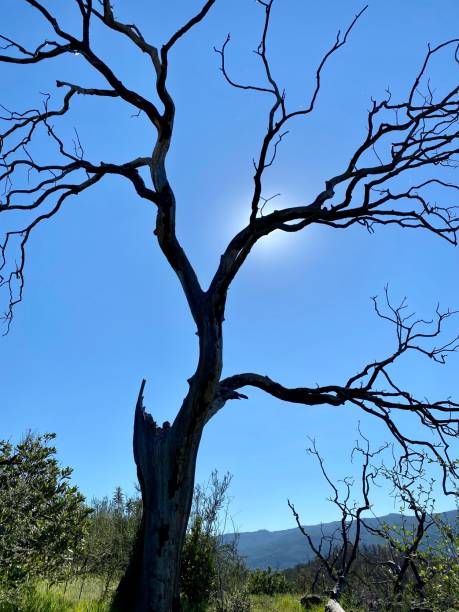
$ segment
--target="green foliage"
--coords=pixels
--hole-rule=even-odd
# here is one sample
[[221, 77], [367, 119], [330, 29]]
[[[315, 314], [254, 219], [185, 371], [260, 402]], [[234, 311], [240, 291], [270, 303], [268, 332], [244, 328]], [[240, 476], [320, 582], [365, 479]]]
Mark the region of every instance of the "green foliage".
[[458, 516], [456, 527], [442, 523], [437, 523], [442, 535], [441, 539], [433, 545], [429, 545], [427, 549], [421, 553], [420, 573], [425, 585], [425, 597], [432, 612], [442, 612], [456, 608], [459, 601], [459, 518]]
[[84, 499], [75, 486], [69, 484], [72, 469], [60, 467], [55, 457], [56, 449], [49, 443], [55, 438], [55, 434], [35, 435], [28, 433], [20, 444], [15, 446], [5, 441], [0, 441], [0, 600], [11, 600], [16, 591], [40, 578], [54, 581], [65, 578], [85, 542], [89, 509], [85, 506]]
[[243, 561], [238, 552], [237, 547], [237, 536], [229, 540], [227, 539], [219, 538], [216, 553], [217, 578], [212, 599], [218, 612], [231, 612], [234, 610], [249, 610], [250, 606], [250, 600], [247, 585], [248, 571]]
[[21, 598], [18, 602], [12, 603], [6, 603], [0, 604], [0, 612], [70, 612], [73, 608], [72, 604], [65, 599], [65, 597], [53, 593], [45, 592], [41, 592], [36, 589], [32, 589], [22, 594]]
[[[220, 480], [217, 472], [213, 472], [207, 485], [195, 487], [192, 510], [182, 553], [181, 587], [184, 610], [200, 610], [217, 599], [227, 607], [220, 610], [232, 610], [230, 601], [237, 599], [246, 577], [246, 570], [237, 552], [236, 542], [223, 542], [221, 535], [224, 528], [221, 518], [226, 508], [226, 494], [231, 478], [227, 474]], [[101, 595], [106, 598], [127, 566], [141, 518], [141, 499], [137, 497], [128, 498], [118, 487], [110, 499], [93, 500], [86, 543], [75, 568], [75, 575], [79, 576], [82, 590], [84, 590], [86, 581], [97, 576], [101, 582]]]
[[196, 516], [186, 537], [185, 544], [182, 552], [181, 583], [182, 593], [189, 607], [194, 610], [203, 610], [209, 601], [213, 588], [216, 577], [216, 544], [215, 537], [207, 532], [204, 527], [204, 523], [202, 517]]
[[[300, 603], [301, 594], [279, 594], [271, 596], [263, 595], [255, 595], [251, 597], [252, 603], [252, 612], [305, 612]], [[325, 606], [321, 605], [311, 609], [310, 612], [323, 612]]]
[[234, 585], [230, 589], [223, 591], [222, 596], [214, 600], [214, 607], [217, 612], [252, 612], [252, 602], [246, 585]]
[[90, 601], [86, 600], [82, 601], [74, 600], [67, 595], [55, 589], [41, 588], [37, 586], [24, 592], [18, 601], [12, 603], [0, 602], [0, 612], [109, 612], [109, 604], [95, 599]]
[[92, 500], [92, 512], [89, 522], [88, 534], [85, 547], [80, 557], [77, 573], [83, 576], [97, 576], [103, 579], [104, 583], [103, 594], [107, 595], [113, 580], [119, 579], [127, 566], [141, 518], [141, 501], [139, 497], [127, 497], [120, 487], [116, 487], [112, 500], [106, 497], [100, 500]]
[[283, 573], [274, 571], [270, 567], [266, 570], [258, 569], [250, 573], [248, 581], [248, 588], [250, 593], [258, 595], [267, 595], [271, 596], [275, 594], [283, 593], [287, 593], [289, 589], [285, 575]]
[[232, 477], [226, 473], [221, 480], [215, 470], [206, 485], [196, 485], [194, 492], [192, 508], [184, 547], [182, 552], [181, 587], [183, 601], [191, 610], [203, 610], [209, 603], [220, 612], [233, 612], [237, 601], [241, 611], [248, 610], [249, 603], [244, 603], [243, 588], [245, 580], [245, 569], [237, 551], [235, 541], [224, 541], [222, 535], [225, 530], [225, 522], [227, 514], [227, 491]]

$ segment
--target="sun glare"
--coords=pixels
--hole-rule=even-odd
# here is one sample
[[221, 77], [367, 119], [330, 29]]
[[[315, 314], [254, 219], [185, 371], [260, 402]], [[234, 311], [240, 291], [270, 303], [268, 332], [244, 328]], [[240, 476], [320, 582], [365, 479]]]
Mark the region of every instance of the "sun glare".
[[[252, 256], [258, 258], [284, 257], [297, 252], [300, 247], [304, 242], [300, 236], [304, 232], [295, 233], [287, 232], [280, 230], [276, 230], [268, 235], [261, 238], [253, 249]], [[241, 197], [237, 199], [238, 204], [233, 207], [233, 214], [230, 221], [226, 226], [225, 236], [226, 240], [230, 239], [239, 231], [248, 225], [250, 213], [250, 197]], [[282, 195], [267, 203], [263, 210], [263, 215], [265, 216], [274, 211], [294, 205], [299, 204], [298, 199]]]

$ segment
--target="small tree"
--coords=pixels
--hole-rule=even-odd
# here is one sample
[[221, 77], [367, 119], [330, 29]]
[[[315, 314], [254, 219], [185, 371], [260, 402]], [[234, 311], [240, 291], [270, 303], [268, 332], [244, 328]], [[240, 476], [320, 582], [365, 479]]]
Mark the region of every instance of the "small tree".
[[84, 545], [87, 529], [87, 519], [90, 511], [85, 504], [84, 498], [75, 486], [70, 485], [71, 468], [61, 468], [55, 456], [56, 448], [49, 443], [55, 438], [55, 434], [35, 435], [29, 433], [17, 446], [5, 441], [0, 441], [0, 590], [10, 592], [15, 591], [39, 578], [53, 581], [64, 578]]
[[361, 502], [356, 502], [351, 497], [354, 480], [348, 477], [342, 479], [343, 491], [333, 481], [326, 470], [323, 458], [318, 451], [314, 439], [308, 452], [318, 460], [321, 472], [332, 491], [331, 501], [339, 511], [340, 516], [339, 527], [329, 536], [323, 535], [319, 543], [315, 544], [309, 533], [301, 523], [299, 515], [294, 506], [289, 499], [288, 504], [295, 518], [298, 527], [319, 563], [313, 583], [313, 591], [319, 577], [320, 571], [324, 572], [333, 585], [330, 591], [330, 599], [327, 605], [327, 610], [339, 612], [343, 609], [338, 603], [346, 589], [350, 579], [355, 572], [363, 526], [363, 515], [371, 508], [370, 497], [370, 488], [378, 474], [378, 469], [371, 465], [370, 461], [386, 449], [388, 445], [384, 445], [375, 451], [370, 451], [369, 441], [358, 431], [364, 443], [363, 447], [358, 441], [351, 454], [358, 454], [362, 456], [360, 480], [361, 492]]
[[222, 611], [228, 591], [234, 590], [234, 584], [229, 584], [228, 578], [231, 573], [236, 580], [241, 573], [242, 562], [235, 548], [235, 541], [222, 540], [227, 522], [228, 503], [228, 490], [232, 477], [227, 473], [220, 479], [216, 470], [214, 470], [207, 484], [195, 486], [189, 523], [182, 553], [181, 576], [181, 589], [185, 600], [192, 609], [199, 609], [204, 608], [211, 598]]

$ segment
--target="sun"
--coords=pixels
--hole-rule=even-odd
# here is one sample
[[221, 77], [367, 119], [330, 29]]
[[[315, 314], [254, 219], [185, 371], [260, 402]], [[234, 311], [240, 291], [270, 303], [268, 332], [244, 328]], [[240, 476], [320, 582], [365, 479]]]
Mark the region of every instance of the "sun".
[[[297, 251], [299, 247], [299, 243], [304, 241], [298, 240], [297, 234], [280, 230], [275, 230], [268, 235], [260, 238], [252, 251], [252, 257], [263, 260], [268, 258], [289, 256]], [[237, 205], [231, 204], [232, 214], [229, 219], [224, 228], [224, 240], [231, 240], [235, 235], [249, 224], [251, 195], [250, 193], [245, 196], [235, 198]], [[299, 198], [296, 198], [281, 194], [269, 200], [263, 208], [262, 215], [266, 216], [275, 210], [279, 210], [296, 204]]]

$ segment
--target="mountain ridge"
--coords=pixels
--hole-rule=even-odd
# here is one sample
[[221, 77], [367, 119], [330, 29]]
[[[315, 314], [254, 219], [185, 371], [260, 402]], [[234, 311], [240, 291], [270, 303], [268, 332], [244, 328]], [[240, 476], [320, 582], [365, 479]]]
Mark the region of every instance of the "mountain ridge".
[[[297, 527], [288, 529], [273, 531], [262, 529], [250, 532], [243, 532], [236, 534], [225, 534], [222, 538], [224, 542], [229, 542], [236, 537], [238, 552], [245, 560], [246, 565], [251, 569], [265, 569], [269, 567], [280, 570], [286, 569], [311, 560], [314, 556], [306, 540]], [[384, 523], [401, 525], [404, 520], [408, 527], [414, 526], [415, 522], [414, 516], [392, 513], [378, 517], [372, 517], [365, 520], [371, 528]], [[309, 533], [314, 544], [318, 544], [323, 533], [330, 536], [340, 525], [339, 520], [326, 523], [304, 526], [305, 530]], [[382, 544], [383, 539], [371, 533], [364, 528], [361, 534], [361, 544], [366, 545]], [[437, 514], [444, 521], [452, 526], [457, 519], [458, 510], [452, 510]], [[429, 531], [431, 540], [438, 537], [438, 529], [434, 527]]]

